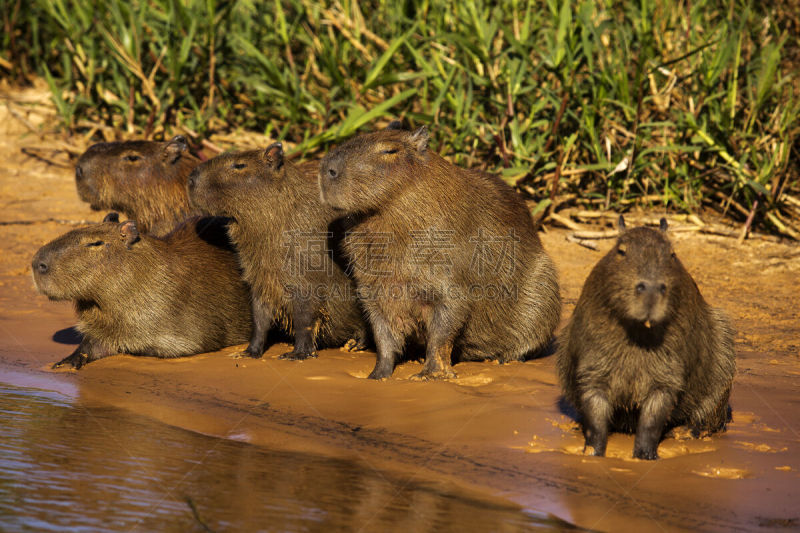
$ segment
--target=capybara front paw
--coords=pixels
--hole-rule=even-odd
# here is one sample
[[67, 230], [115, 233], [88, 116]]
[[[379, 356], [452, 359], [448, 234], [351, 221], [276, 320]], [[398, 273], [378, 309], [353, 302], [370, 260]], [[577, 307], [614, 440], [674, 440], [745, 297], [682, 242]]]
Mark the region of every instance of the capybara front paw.
[[52, 365], [52, 369], [60, 368], [65, 366], [69, 366], [77, 370], [86, 365], [89, 361], [88, 355], [83, 353], [76, 352], [66, 357], [60, 361]]
[[594, 436], [590, 435], [585, 439], [584, 452], [585, 455], [591, 455], [595, 456], [604, 457], [606, 453], [607, 440], [598, 436]]
[[234, 359], [247, 358], [261, 359], [262, 353], [257, 352], [252, 350], [249, 347], [243, 350], [237, 351], [228, 356]]
[[279, 359], [296, 360], [303, 360], [311, 358], [317, 358], [318, 356], [317, 352], [314, 351], [310, 352], [299, 352], [291, 351], [283, 354], [279, 356]]
[[392, 369], [376, 366], [368, 376], [368, 379], [378, 380], [387, 378], [391, 377], [392, 373]]
[[583, 451], [584, 455], [603, 457], [605, 456], [605, 450], [603, 449], [596, 448], [590, 445], [586, 444]]
[[659, 458], [657, 452], [657, 448], [635, 448], [633, 454], [634, 458], [646, 460], [655, 460]]

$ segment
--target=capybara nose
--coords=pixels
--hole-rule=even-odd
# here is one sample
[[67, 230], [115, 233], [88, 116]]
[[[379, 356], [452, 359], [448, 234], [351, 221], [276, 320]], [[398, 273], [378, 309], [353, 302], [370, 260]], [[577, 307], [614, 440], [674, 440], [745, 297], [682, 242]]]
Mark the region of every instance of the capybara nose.
[[77, 164], [75, 171], [76, 180], [80, 181], [82, 180], [84, 176], [84, 172], [81, 166]]
[[641, 281], [636, 284], [635, 289], [637, 294], [641, 295], [646, 293], [653, 294], [664, 295], [666, 292], [666, 284], [662, 282], [653, 282]]

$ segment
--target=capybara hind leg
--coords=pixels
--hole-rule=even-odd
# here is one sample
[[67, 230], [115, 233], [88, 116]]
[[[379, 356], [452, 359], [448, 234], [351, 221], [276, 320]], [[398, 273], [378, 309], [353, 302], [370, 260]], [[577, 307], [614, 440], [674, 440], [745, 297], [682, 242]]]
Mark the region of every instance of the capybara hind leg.
[[653, 460], [658, 459], [657, 448], [662, 436], [667, 419], [674, 406], [674, 400], [672, 395], [664, 391], [657, 390], [651, 393], [641, 405], [634, 444], [633, 456], [640, 459]]
[[312, 300], [298, 298], [293, 303], [293, 320], [295, 339], [293, 350], [280, 356], [281, 359], [300, 360], [317, 357], [315, 338], [316, 329], [315, 324], [315, 313], [318, 303]]
[[244, 351], [233, 354], [234, 358], [242, 357], [261, 358], [265, 349], [267, 335], [273, 321], [273, 311], [271, 306], [263, 302], [258, 298], [252, 295], [252, 316], [253, 326], [250, 341], [247, 347]]
[[696, 438], [702, 436], [711, 434], [724, 429], [726, 424], [731, 421], [732, 417], [731, 409], [728, 403], [729, 391], [729, 387], [716, 396], [708, 395], [699, 405], [695, 407], [690, 417], [689, 425], [692, 435]]
[[585, 440], [585, 444], [584, 453], [588, 452], [590, 447], [593, 455], [598, 456], [605, 456], [609, 429], [609, 424], [612, 413], [612, 409], [604, 394], [594, 391], [583, 394], [583, 425]]
[[380, 379], [390, 377], [394, 369], [397, 355], [400, 351], [401, 347], [400, 343], [391, 330], [388, 323], [384, 317], [376, 314], [372, 314], [371, 319], [372, 326], [377, 349], [377, 355], [375, 367], [369, 375], [368, 379]]
[[412, 376], [411, 379], [418, 380], [451, 379], [458, 377], [451, 367], [452, 342], [448, 342], [437, 347], [432, 347], [429, 341], [425, 362], [421, 372]]
[[456, 373], [452, 370], [451, 363], [453, 344], [453, 334], [458, 328], [458, 321], [452, 310], [442, 305], [438, 305], [432, 311], [426, 323], [428, 334], [425, 364], [421, 372], [411, 378], [423, 380], [456, 378]]

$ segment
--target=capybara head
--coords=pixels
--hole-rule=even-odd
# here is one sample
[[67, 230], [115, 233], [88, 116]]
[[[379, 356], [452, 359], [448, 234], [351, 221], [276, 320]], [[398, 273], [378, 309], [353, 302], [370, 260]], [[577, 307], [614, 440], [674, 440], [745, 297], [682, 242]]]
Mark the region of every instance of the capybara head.
[[140, 239], [136, 224], [132, 220], [120, 223], [117, 213], [109, 213], [102, 223], [73, 230], [61, 236], [39, 249], [33, 258], [32, 267], [34, 282], [38, 290], [52, 300], [93, 300], [97, 289], [114, 284], [114, 277], [122, 274], [127, 252], [137, 245]]
[[[132, 141], [99, 143], [92, 146], [79, 158], [75, 171], [77, 190], [81, 199], [89, 203], [93, 209], [119, 209], [131, 215], [131, 206], [137, 205], [138, 201], [134, 195], [155, 194], [152, 190], [161, 184], [182, 179], [199, 161], [189, 153], [186, 139], [179, 135], [166, 142], [150, 141]], [[180, 189], [185, 184], [181, 180]]]
[[365, 212], [377, 209], [384, 203], [391, 200], [394, 194], [407, 182], [414, 179], [420, 168], [428, 163], [428, 150], [429, 132], [424, 126], [412, 132], [398, 128], [393, 122], [388, 129], [376, 132], [357, 136], [336, 147], [323, 158], [319, 172], [319, 185], [322, 202], [347, 212]]
[[247, 206], [256, 203], [263, 192], [265, 186], [278, 185], [285, 176], [284, 152], [281, 143], [274, 143], [265, 149], [222, 154], [201, 164], [192, 171], [187, 181], [187, 190], [190, 201], [193, 207], [209, 214], [236, 218], [237, 213]]
[[670, 307], [671, 292], [676, 285], [682, 268], [666, 235], [667, 223], [665, 219], [661, 218], [660, 231], [644, 227], [639, 227], [626, 230], [623, 217], [620, 217], [619, 225], [621, 233], [614, 247], [603, 260], [606, 286], [603, 290], [608, 296], [610, 306], [623, 317], [649, 327], [667, 320], [671, 312]]

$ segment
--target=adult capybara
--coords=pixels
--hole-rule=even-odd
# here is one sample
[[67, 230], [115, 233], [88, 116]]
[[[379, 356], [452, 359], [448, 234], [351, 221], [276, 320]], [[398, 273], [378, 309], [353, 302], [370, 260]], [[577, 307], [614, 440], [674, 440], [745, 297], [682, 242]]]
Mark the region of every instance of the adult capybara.
[[53, 366], [69, 365], [78, 368], [92, 361], [117, 353], [171, 358], [216, 350], [248, 341], [251, 325], [248, 287], [242, 280], [236, 254], [228, 242], [224, 218], [190, 218], [163, 239], [141, 234], [132, 220], [120, 223], [117, 213], [111, 213], [101, 223], [71, 231], [44, 246], [35, 254], [32, 263], [34, 281], [38, 290], [53, 300], [70, 300], [74, 302], [79, 321], [77, 328], [85, 337], [74, 353]]
[[592, 448], [595, 455], [604, 456], [609, 430], [635, 431], [634, 458], [657, 459], [657, 447], [667, 427], [688, 423], [694, 434], [722, 430], [729, 416], [728, 398], [735, 371], [734, 333], [728, 318], [719, 310], [709, 306], [702, 297], [694, 281], [676, 256], [666, 233], [666, 220], [661, 219], [661, 231], [643, 227], [625, 230], [624, 221], [620, 216], [620, 236], [615, 246], [593, 269], [586, 281], [571, 320], [561, 336], [557, 353], [557, 368], [564, 395], [577, 409], [581, 417], [586, 446]]
[[310, 162], [296, 165], [285, 159], [282, 144], [274, 143], [266, 149], [224, 154], [201, 164], [190, 175], [188, 189], [192, 204], [208, 214], [233, 218], [228, 231], [239, 253], [244, 276], [252, 290], [253, 333], [248, 347], [242, 355], [260, 358], [264, 352], [268, 330], [275, 324], [296, 338], [293, 350], [280, 357], [292, 359], [315, 357], [318, 345], [340, 346], [354, 336], [359, 340], [357, 347], [363, 347], [366, 327], [351, 281], [334, 259], [331, 224], [335, 218], [332, 208], [320, 204], [316, 183], [318, 163]]
[[75, 171], [77, 189], [80, 198], [97, 210], [110, 209], [120, 211], [136, 222], [139, 232], [157, 235], [165, 235], [186, 218], [199, 214], [191, 209], [186, 193], [186, 181], [189, 173], [201, 162], [189, 152], [185, 138], [179, 135], [167, 142], [149, 141], [134, 141], [99, 143], [92, 146], [79, 158]]
[[560, 315], [560, 301], [556, 270], [542, 246], [530, 214], [521, 198], [495, 175], [457, 167], [428, 149], [429, 132], [423, 127], [413, 132], [392, 127], [352, 138], [325, 155], [318, 174], [322, 201], [356, 220], [344, 244], [361, 299], [370, 321], [378, 350], [377, 362], [369, 377], [375, 379], [391, 376], [397, 359], [409, 341], [426, 343], [426, 360], [419, 378], [452, 377], [451, 354], [458, 360], [497, 360], [502, 362], [526, 359], [548, 346]]

